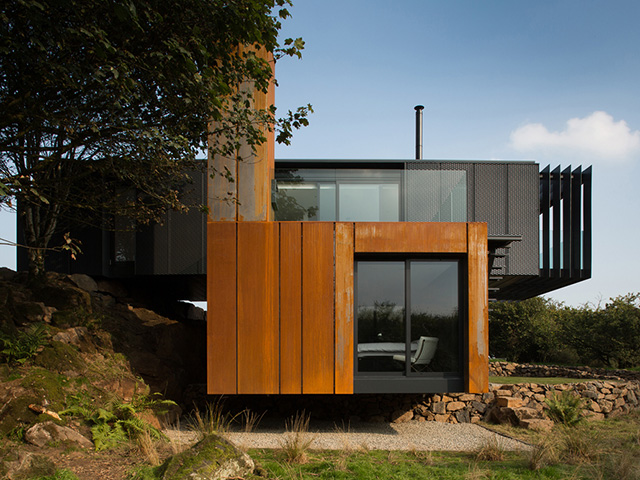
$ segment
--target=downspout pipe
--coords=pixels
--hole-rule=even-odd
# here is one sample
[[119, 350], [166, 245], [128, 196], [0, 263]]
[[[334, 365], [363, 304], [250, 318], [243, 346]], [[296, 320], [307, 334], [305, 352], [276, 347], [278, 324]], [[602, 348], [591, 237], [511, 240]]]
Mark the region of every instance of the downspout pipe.
[[423, 156], [423, 115], [424, 105], [416, 105], [414, 108], [416, 112], [416, 119], [415, 152], [415, 160], [422, 160]]

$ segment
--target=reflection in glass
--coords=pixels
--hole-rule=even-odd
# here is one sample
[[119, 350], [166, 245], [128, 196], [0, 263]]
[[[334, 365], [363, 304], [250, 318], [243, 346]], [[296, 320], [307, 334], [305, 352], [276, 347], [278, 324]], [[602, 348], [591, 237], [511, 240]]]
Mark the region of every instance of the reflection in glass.
[[365, 372], [380, 371], [384, 372], [395, 371], [404, 371], [405, 367], [399, 362], [393, 360], [393, 355], [405, 351], [404, 274], [404, 262], [399, 261], [391, 262], [370, 262], [362, 261], [357, 263], [357, 307], [358, 371]]
[[460, 349], [459, 345], [460, 335], [459, 329], [458, 266], [457, 261], [425, 261], [415, 260], [410, 262], [411, 338], [416, 339], [421, 337], [438, 338], [435, 354], [429, 364], [420, 370], [424, 371], [455, 372], [460, 370]]
[[398, 184], [370, 184], [366, 183], [352, 184], [341, 184], [339, 186], [339, 203], [340, 207], [339, 218], [340, 221], [399, 221], [399, 204], [400, 196]]
[[277, 220], [290, 221], [299, 221], [316, 220], [317, 213], [319, 209], [319, 197], [317, 185], [304, 183], [278, 184], [278, 192], [276, 193], [277, 215]]
[[275, 220], [280, 221], [300, 221], [309, 220], [332, 221], [397, 221], [401, 220], [400, 205], [400, 187], [402, 174], [400, 170], [352, 169], [337, 170], [333, 169], [278, 169], [276, 172], [277, 190], [274, 195], [275, 208]]
[[[459, 312], [459, 265], [457, 260], [421, 260], [383, 261], [358, 261], [356, 265], [357, 271], [357, 328], [358, 372], [401, 372], [410, 371], [412, 375], [431, 372], [461, 373], [460, 350], [461, 334]], [[409, 350], [411, 354], [407, 359], [406, 350], [407, 334], [411, 340]], [[405, 274], [408, 270], [409, 283], [405, 286]], [[407, 309], [410, 322], [405, 321]]]

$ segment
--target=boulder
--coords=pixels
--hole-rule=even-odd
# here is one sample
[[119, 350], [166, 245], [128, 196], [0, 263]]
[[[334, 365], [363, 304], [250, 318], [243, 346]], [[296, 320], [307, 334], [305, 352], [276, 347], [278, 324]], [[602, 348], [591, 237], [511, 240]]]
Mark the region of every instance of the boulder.
[[42, 286], [35, 292], [37, 296], [45, 305], [54, 307], [59, 310], [75, 310], [80, 309], [86, 312], [91, 312], [91, 298], [89, 293], [84, 290], [67, 283], [59, 282], [47, 283]]
[[164, 474], [162, 480], [221, 480], [229, 478], [243, 478], [253, 472], [255, 467], [253, 460], [245, 453], [236, 448], [231, 442], [217, 435], [208, 435], [191, 448], [176, 455], [167, 460]]
[[37, 446], [42, 447], [51, 442], [67, 442], [75, 444], [83, 448], [89, 448], [93, 447], [93, 443], [88, 439], [74, 430], [68, 427], [58, 425], [48, 420], [47, 422], [39, 423], [28, 429], [25, 433], [25, 439], [27, 442]]
[[54, 335], [52, 339], [59, 342], [78, 347], [82, 352], [96, 352], [96, 347], [92, 340], [88, 330], [86, 327], [71, 327]]
[[76, 286], [88, 292], [92, 293], [97, 291], [98, 286], [95, 280], [87, 275], [83, 274], [73, 274], [68, 276], [68, 279]]

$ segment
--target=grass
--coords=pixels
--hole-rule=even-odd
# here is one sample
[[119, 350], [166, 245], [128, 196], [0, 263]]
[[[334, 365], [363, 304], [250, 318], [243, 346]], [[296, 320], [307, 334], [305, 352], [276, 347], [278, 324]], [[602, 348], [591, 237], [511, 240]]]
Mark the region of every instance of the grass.
[[490, 383], [503, 384], [507, 384], [511, 385], [513, 384], [530, 383], [550, 385], [560, 384], [581, 383], [592, 381], [595, 379], [588, 379], [582, 378], [578, 379], [574, 378], [556, 377], [504, 377], [490, 376], [489, 379]]
[[294, 465], [287, 462], [283, 452], [271, 450], [252, 450], [248, 453], [268, 472], [269, 478], [288, 479], [356, 479], [362, 480], [385, 479], [481, 479], [561, 479], [570, 478], [576, 467], [565, 465], [558, 465], [531, 470], [521, 453], [505, 452], [502, 460], [477, 460], [474, 453], [433, 452], [419, 457], [412, 451], [354, 451], [345, 456], [341, 451], [309, 452], [307, 463]]
[[[496, 430], [534, 445], [534, 449], [519, 452], [505, 451], [500, 447], [499, 438], [487, 442], [475, 452], [454, 452], [390, 451], [346, 448], [331, 451], [304, 450], [305, 463], [291, 463], [289, 452], [284, 449], [255, 449], [248, 452], [265, 473], [260, 476], [246, 476], [244, 480], [273, 479], [287, 480], [334, 479], [340, 480], [443, 479], [448, 480], [521, 479], [554, 480], [567, 479], [606, 480], [638, 480], [640, 476], [640, 410], [619, 418], [584, 423], [574, 427], [556, 426], [551, 434], [530, 431], [515, 427], [491, 426]], [[160, 470], [147, 467], [137, 471], [136, 480], [160, 480]], [[297, 425], [289, 429], [308, 434], [304, 425], [308, 423], [308, 415], [299, 415], [290, 421]], [[343, 426], [337, 430], [348, 434], [349, 426]]]

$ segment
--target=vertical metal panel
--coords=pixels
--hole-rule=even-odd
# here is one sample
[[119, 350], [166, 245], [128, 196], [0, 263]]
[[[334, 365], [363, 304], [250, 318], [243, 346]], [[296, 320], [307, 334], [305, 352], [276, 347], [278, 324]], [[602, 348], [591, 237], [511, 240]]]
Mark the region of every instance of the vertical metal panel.
[[582, 177], [583, 179], [583, 270], [582, 274], [584, 278], [590, 278], [592, 269], [592, 167], [588, 167], [583, 173]]
[[581, 167], [577, 167], [572, 173], [572, 184], [571, 188], [572, 192], [571, 217], [572, 244], [571, 249], [572, 256], [571, 263], [571, 277], [580, 278], [580, 274], [582, 259], [582, 231], [582, 174]]
[[334, 242], [334, 224], [321, 222], [303, 223], [302, 292], [302, 316], [303, 393], [310, 394], [334, 393]]
[[354, 233], [354, 223], [336, 223], [335, 228], [335, 394], [346, 394], [353, 393], [354, 355]]
[[571, 274], [571, 264], [572, 256], [571, 251], [572, 245], [571, 214], [572, 196], [571, 165], [562, 172], [562, 212], [563, 216], [562, 223], [563, 236], [562, 255], [562, 276], [568, 276]]
[[507, 229], [507, 197], [508, 199], [507, 170], [506, 165], [489, 163], [485, 164], [477, 164], [475, 174], [475, 185], [476, 199], [474, 220], [478, 221], [487, 222], [489, 235], [502, 235], [506, 233]]
[[540, 203], [540, 209], [542, 220], [542, 270], [545, 277], [549, 277], [550, 265], [550, 182], [550, 165], [541, 171], [540, 190], [541, 190]]
[[560, 165], [552, 171], [552, 202], [553, 224], [552, 234], [553, 238], [553, 258], [552, 277], [560, 277], [562, 268], [561, 261], [562, 250], [561, 229], [562, 202], [561, 199], [561, 174]]
[[540, 236], [539, 229], [539, 206], [540, 200], [539, 187], [540, 183], [539, 176], [539, 165], [530, 163], [513, 163], [506, 166], [507, 177], [506, 222], [506, 229], [505, 234], [522, 236], [522, 240], [511, 245], [507, 259], [506, 275], [538, 275], [540, 262], [539, 247]]
[[302, 394], [302, 288], [302, 224], [297, 222], [279, 223], [280, 229], [280, 393], [287, 394]]
[[487, 229], [485, 223], [468, 223], [468, 371], [466, 391], [472, 393], [481, 393], [488, 392], [489, 385], [488, 370], [488, 295], [487, 283], [488, 279], [487, 266], [488, 259], [487, 244]]
[[[457, 221], [468, 221], [471, 214], [474, 201], [472, 191], [473, 181], [470, 176], [473, 172], [473, 164], [467, 163], [424, 161], [410, 161], [405, 164], [406, 170], [404, 200], [405, 220], [412, 222]], [[456, 172], [466, 172], [459, 177], [465, 179], [464, 183], [466, 195], [466, 211], [463, 218], [449, 218], [442, 209], [448, 200], [452, 205], [454, 188], [459, 179], [446, 175]]]
[[279, 248], [277, 223], [269, 222], [238, 222], [237, 282], [238, 322], [237, 340], [238, 346], [238, 394], [268, 394], [279, 393], [279, 332], [278, 309], [278, 258]]
[[209, 247], [207, 269], [208, 280], [207, 287], [207, 390], [208, 394], [237, 394], [236, 362], [237, 358], [236, 339], [237, 332], [236, 313], [236, 223], [209, 222], [208, 227], [208, 243]]
[[[195, 207], [186, 212], [169, 212], [167, 221], [163, 227], [168, 229], [169, 249], [168, 255], [169, 261], [167, 273], [171, 275], [201, 274], [205, 273], [206, 251], [204, 247], [206, 240], [204, 233], [206, 222], [206, 216]], [[196, 204], [203, 202], [206, 189], [206, 180], [204, 172], [200, 171], [189, 172], [193, 182], [184, 187], [184, 201]]]

